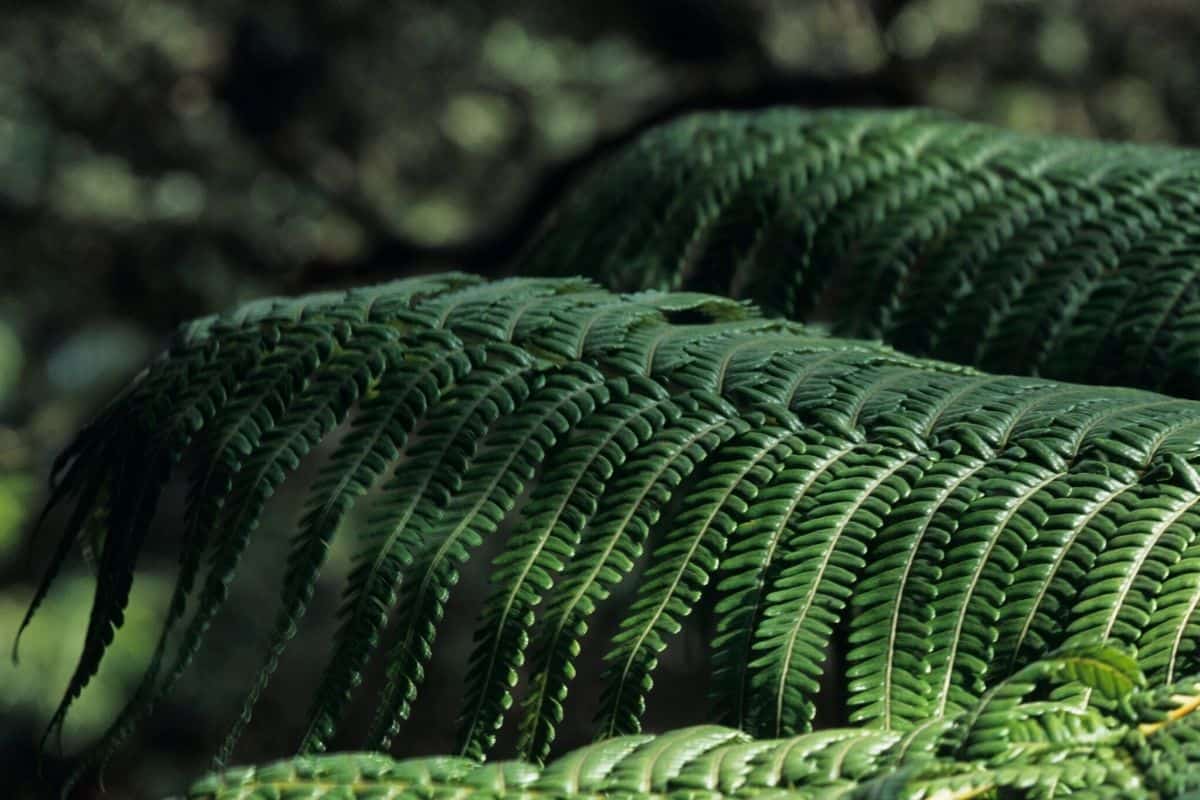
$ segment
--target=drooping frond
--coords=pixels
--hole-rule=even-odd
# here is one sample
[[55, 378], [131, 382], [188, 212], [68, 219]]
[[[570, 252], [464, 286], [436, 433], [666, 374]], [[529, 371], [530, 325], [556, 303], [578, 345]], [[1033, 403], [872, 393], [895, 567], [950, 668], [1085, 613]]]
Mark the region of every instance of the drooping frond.
[[[565, 755], [544, 767], [516, 761], [481, 764], [471, 759], [447, 757], [395, 761], [382, 755], [357, 753], [295, 759], [211, 776], [193, 785], [188, 800], [231, 800], [235, 798], [293, 796], [318, 799], [391, 797], [520, 798], [540, 797], [644, 800], [665, 797], [801, 800], [805, 798], [861, 798], [1080, 797], [1143, 798], [1174, 797], [1200, 786], [1200, 775], [1187, 754], [1200, 732], [1196, 713], [1198, 684], [1194, 679], [1157, 690], [1145, 690], [1130, 655], [1108, 648], [1093, 647], [1060, 653], [1026, 667], [959, 714], [938, 720], [913, 734], [865, 728], [831, 729], [780, 739], [754, 739], [735, 729], [710, 725], [685, 728], [656, 736], [630, 735], [603, 740]], [[1065, 688], [1087, 688], [1103, 695], [1113, 710], [1081, 709], [1068, 702], [1039, 699], [1038, 694]]]
[[[888, 741], [971, 709], [1000, 682], [1064, 643], [1077, 650], [1097, 639], [1137, 648], [1140, 667], [1155, 684], [1196, 672], [1200, 566], [1197, 524], [1200, 404], [1127, 389], [1090, 388], [1035, 378], [1000, 377], [900, 354], [879, 344], [830, 338], [796, 323], [764, 318], [744, 303], [695, 293], [610, 294], [581, 279], [517, 279], [491, 283], [452, 274], [294, 300], [270, 301], [184, 327], [166, 352], [81, 435], [59, 467], [54, 502], [77, 502], [47, 582], [75, 540], [86, 536], [99, 558], [99, 579], [85, 651], [54, 726], [96, 669], [121, 615], [152, 513], [173, 465], [190, 453], [189, 496], [175, 597], [144, 683], [97, 752], [108, 754], [178, 681], [220, 610], [267, 501], [310, 453], [319, 460], [298, 530], [278, 547], [287, 560], [260, 672], [246, 676], [247, 700], [220, 755], [227, 758], [304, 615], [333, 536], [354, 537], [354, 556], [326, 669], [315, 690], [303, 750], [320, 751], [330, 740], [372, 656], [385, 658], [387, 679], [366, 741], [385, 746], [410, 712], [461, 570], [485, 541], [507, 534], [494, 563], [461, 706], [460, 751], [483, 757], [515, 707], [521, 755], [539, 763], [549, 756], [582, 647], [608, 654], [597, 731], [615, 735], [637, 733], [659, 659], [700, 604], [714, 610], [713, 701], [723, 718], [758, 736], [787, 736], [809, 730], [817, 707], [845, 697], [847, 715]], [[631, 575], [630, 602], [611, 643], [586, 637], [595, 610]], [[360, 501], [369, 504], [361, 531], [338, 528]], [[1092, 695], [1061, 699], [1086, 709]]]
[[687, 289], [753, 299], [768, 310], [794, 319], [830, 321], [838, 335], [879, 337], [900, 349], [1004, 373], [1039, 374], [1065, 380], [1137, 386], [1200, 398], [1200, 192], [1200, 156], [1193, 151], [1023, 135], [929, 111], [809, 111], [781, 108], [762, 111], [697, 113], [652, 130], [600, 168], [555, 215], [519, 267], [523, 274], [591, 275], [615, 290]]

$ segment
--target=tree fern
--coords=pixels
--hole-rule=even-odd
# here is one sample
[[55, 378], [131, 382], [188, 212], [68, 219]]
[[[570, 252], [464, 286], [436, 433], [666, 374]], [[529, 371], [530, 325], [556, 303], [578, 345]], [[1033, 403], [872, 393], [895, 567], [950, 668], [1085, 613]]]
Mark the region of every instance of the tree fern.
[[1200, 198], [1194, 190], [1200, 159], [1194, 152], [1018, 134], [928, 111], [808, 111], [781, 109], [696, 114], [657, 128], [597, 170], [554, 216], [519, 267], [527, 274], [591, 274], [615, 289], [695, 289], [754, 299], [770, 311], [797, 319], [830, 320], [838, 334], [882, 338], [902, 349], [1001, 372], [1037, 373], [1061, 379], [1142, 386], [1196, 397], [1200, 387], [1195, 334]]
[[[1099, 637], [1134, 646], [1156, 682], [1195, 668], [1189, 642], [1199, 602], [1189, 513], [1200, 498], [1192, 441], [1200, 406], [1129, 389], [1085, 389], [1040, 379], [992, 376], [899, 354], [883, 346], [826, 338], [793, 323], [759, 318], [745, 306], [700, 294], [614, 296], [580, 280], [522, 280], [472, 285], [453, 279], [419, 279], [307, 301], [277, 302], [186, 329], [141, 382], [163, 386], [190, 367], [202, 374], [227, 335], [241, 348], [240, 331], [270, 326], [263, 357], [249, 358], [244, 372], [221, 377], [204, 414], [193, 414], [194, 396], [144, 397], [134, 388], [83, 434], [60, 485], [111, 485], [121, 490], [80, 494], [81, 515], [105, 518], [95, 628], [115, 621], [165, 468], [151, 479], [100, 442], [143, 442], [167, 466], [189, 449], [200, 451], [178, 599], [200, 578], [201, 594], [176, 648], [161, 647], [145, 684], [100, 750], [105, 753], [177, 681], [217, 612], [265, 501], [299, 461], [348, 416], [351, 424], [319, 470], [287, 560], [279, 610], [259, 675], [247, 677], [248, 701], [221, 755], [228, 755], [306, 606], [337, 523], [376, 481], [383, 487], [362, 533], [329, 666], [316, 693], [305, 750], [324, 747], [372, 652], [385, 649], [390, 673], [367, 741], [382, 746], [397, 729], [421, 683], [448, 593], [475, 547], [509, 520], [519, 522], [494, 566], [495, 594], [486, 602], [468, 678], [460, 744], [466, 754], [482, 757], [508, 714], [519, 669], [531, 658], [529, 691], [521, 702], [521, 752], [544, 759], [554, 738], [589, 615], [646, 552], [649, 558], [610, 650], [598, 731], [636, 733], [657, 659], [702, 596], [716, 599], [715, 704], [732, 720], [763, 736], [807, 731], [828, 670], [848, 687], [854, 721], [897, 732], [970, 708], [990, 687], [1054, 647]], [[844, 673], [828, 655], [839, 630], [849, 638]], [[68, 695], [80, 690], [103, 649], [93, 645]], [[383, 640], [390, 616], [398, 618], [395, 638]]]
[[[1050, 376], [1198, 393], [1196, 157], [1187, 152], [1018, 136], [928, 113], [776, 111], [697, 115], [653, 131], [593, 177], [553, 218], [520, 266], [540, 273], [595, 272], [623, 295], [576, 276], [486, 280], [453, 273], [295, 299], [269, 299], [180, 327], [165, 351], [70, 444], [53, 467], [49, 507], [74, 504], [25, 622], [34, 614], [74, 546], [94, 555], [99, 579], [80, 661], [46, 733], [54, 733], [103, 660], [122, 615], [159, 498], [179, 463], [190, 464], [176, 587], [144, 680], [86, 764], [107, 758], [181, 678], [221, 610], [269, 499], [309, 457], [319, 461], [295, 532], [286, 544], [278, 609], [217, 761], [229, 759], [313, 598], [328, 548], [341, 536], [354, 542], [335, 635], [298, 748], [311, 755], [327, 748], [373, 657], [384, 659], [387, 678], [363, 742], [385, 749], [411, 713], [460, 572], [486, 541], [499, 538], [459, 712], [458, 757], [399, 763], [371, 756], [314, 757], [210, 779], [195, 796], [482, 794], [901, 797], [1003, 795], [1165, 796], [1200, 783], [1193, 765], [1200, 600], [1200, 404], [1140, 390], [1057, 383]], [[659, 660], [697, 609], [711, 609], [713, 716], [746, 732], [711, 726], [651, 737], [638, 735]], [[548, 764], [583, 649], [606, 654], [595, 745]], [[625, 580], [629, 600], [611, 643], [587, 636], [595, 614]], [[506, 722], [516, 723], [519, 762], [481, 766]], [[883, 337], [917, 355], [767, 315], [743, 297], [760, 301], [769, 313], [831, 321], [836, 332]], [[810, 732], [819, 706], [861, 727]], [[365, 503], [365, 525], [343, 525]], [[989, 375], [967, 364], [1033, 376]]]

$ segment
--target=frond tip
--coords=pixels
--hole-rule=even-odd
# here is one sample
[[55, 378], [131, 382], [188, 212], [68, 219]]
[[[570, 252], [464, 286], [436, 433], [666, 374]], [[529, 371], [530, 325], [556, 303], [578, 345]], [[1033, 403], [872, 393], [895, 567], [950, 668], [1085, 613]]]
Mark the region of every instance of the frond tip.
[[[482, 758], [515, 707], [520, 755], [538, 763], [549, 757], [581, 652], [598, 608], [636, 574], [619, 630], [610, 643], [598, 729], [608, 736], [637, 733], [660, 658], [701, 603], [714, 611], [714, 703], [722, 719], [763, 737], [809, 731], [817, 707], [846, 700], [845, 714], [887, 740], [967, 712], [1002, 681], [1054, 649], [1107, 643], [1137, 648], [1139, 666], [1157, 684], [1200, 670], [1193, 642], [1200, 619], [1199, 404], [1134, 390], [1082, 387], [1038, 378], [998, 377], [898, 353], [881, 344], [831, 338], [792, 322], [764, 318], [744, 303], [694, 293], [617, 295], [582, 279], [518, 279], [496, 282], [450, 274], [292, 300], [271, 300], [184, 326], [164, 353], [75, 440], [60, 467], [51, 503], [76, 502], [34, 608], [78, 539], [99, 554], [99, 580], [84, 651], [52, 729], [92, 676], [117, 628], [159, 495], [185, 452], [194, 455], [176, 590], [144, 683], [93, 756], [103, 760], [178, 682], [225, 602], [266, 503], [308, 456], [319, 460], [298, 531], [286, 545], [285, 575], [260, 671], [246, 678], [247, 698], [219, 755], [228, 758], [308, 607], [332, 536], [357, 537], [332, 652], [313, 698], [302, 750], [317, 753], [329, 743], [372, 655], [385, 654], [388, 677], [367, 742], [382, 747], [398, 732], [422, 683], [448, 601], [463, 568], [486, 541], [504, 534], [469, 665], [460, 729], [460, 753]], [[352, 508], [369, 503], [362, 531], [335, 533]]]

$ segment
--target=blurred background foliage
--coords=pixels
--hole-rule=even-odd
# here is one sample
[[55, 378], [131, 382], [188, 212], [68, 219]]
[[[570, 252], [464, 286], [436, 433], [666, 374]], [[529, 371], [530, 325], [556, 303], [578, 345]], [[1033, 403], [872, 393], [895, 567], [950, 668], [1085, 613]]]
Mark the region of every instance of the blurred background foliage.
[[[45, 543], [28, 541], [50, 459], [70, 434], [142, 365], [176, 323], [256, 296], [380, 280], [413, 271], [451, 266], [494, 273], [509, 261], [573, 176], [653, 122], [692, 108], [790, 103], [813, 106], [925, 104], [1023, 130], [1184, 144], [1200, 142], [1200, 6], [1190, 0], [616, 0], [598, 4], [542, 0], [260, 1], [96, 0], [0, 2], [0, 542], [0, 640], [9, 643], [23, 612]], [[199, 772], [235, 714], [260, 654], [295, 498], [285, 492], [277, 501], [207, 648], [186, 684], [107, 770], [109, 797], [158, 797], [180, 789]], [[24, 640], [21, 664], [0, 663], [0, 779], [8, 796], [35, 797], [36, 743], [78, 653], [92, 588], [87, 567], [80, 563]], [[114, 655], [70, 719], [61, 757], [52, 745], [42, 767], [51, 778], [107, 724], [138, 678], [170, 582], [183, 493], [177, 490], [159, 513], [153, 550]], [[278, 756], [292, 746], [334, 625], [345, 536], [316, 602], [238, 753], [239, 761]], [[455, 687], [470, 648], [469, 624], [460, 637], [444, 637], [412, 732], [396, 753], [429, 753], [449, 748], [456, 713], [436, 686]], [[692, 644], [664, 662], [650, 712], [664, 726], [698, 720], [705, 679], [703, 640], [693, 633]], [[469, 622], [482, 596], [456, 598], [450, 612]]]

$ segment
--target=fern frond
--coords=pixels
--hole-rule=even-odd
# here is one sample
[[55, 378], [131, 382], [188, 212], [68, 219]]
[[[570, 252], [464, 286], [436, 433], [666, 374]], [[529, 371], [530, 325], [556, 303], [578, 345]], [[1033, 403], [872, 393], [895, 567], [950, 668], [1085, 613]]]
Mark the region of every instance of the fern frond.
[[716, 635], [713, 641], [714, 700], [718, 706], [729, 704], [722, 714], [739, 727], [744, 727], [748, 719], [749, 691], [749, 670], [754, 633], [758, 628], [766, 601], [767, 587], [773, 584], [778, 572], [777, 554], [784, 551], [789, 522], [800, 513], [802, 504], [816, 480], [827, 477], [825, 469], [846, 451], [821, 447], [815, 454], [806, 442], [801, 438], [796, 444], [797, 448], [785, 456], [779, 470], [758, 494], [755, 516], [742, 518], [728, 557], [724, 559], [717, 574], [718, 590], [726, 594], [716, 606]]
[[1040, 374], [1066, 380], [1132, 385], [1196, 397], [1200, 390], [1194, 322], [1200, 296], [1196, 181], [1200, 174], [1200, 157], [1191, 151], [1018, 134], [925, 111], [807, 111], [781, 108], [761, 111], [697, 113], [654, 129], [596, 170], [550, 221], [519, 266], [526, 274], [588, 274], [621, 292], [647, 288], [697, 290], [753, 299], [769, 311], [799, 320], [830, 320], [839, 335], [880, 337], [904, 350], [1006, 373]]
[[751, 682], [758, 719], [753, 729], [774, 732], [808, 729], [816, 709], [811, 699], [818, 693], [832, 635], [866, 562], [867, 546], [897, 500], [910, 492], [909, 480], [920, 471], [916, 454], [871, 446], [840, 458], [820, 455], [804, 468], [823, 471], [836, 462], [837, 467], [799, 515], [791, 516], [782, 569], [768, 594], [761, 624], [756, 627]]
[[476, 452], [481, 435], [512, 403], [513, 392], [527, 391], [522, 374], [533, 367], [533, 359], [514, 347], [486, 346], [466, 351], [476, 369], [467, 373], [440, 403], [436, 397], [426, 407], [427, 415], [414, 415], [411, 424], [425, 423], [423, 434], [385, 486], [387, 498], [362, 534], [363, 543], [347, 583], [335, 648], [316, 693], [310, 723], [301, 743], [302, 751], [321, 750], [336, 728], [337, 719], [350, 697], [372, 650], [378, 645], [389, 611], [396, 603], [400, 577], [412, 561], [422, 533], [432, 522], [418, 514], [437, 514], [460, 485], [461, 476]]
[[[267, 501], [307, 458], [318, 461], [299, 527], [288, 544], [279, 601], [259, 672], [247, 678], [247, 698], [219, 755], [229, 756], [318, 586], [326, 550], [337, 536], [356, 535], [336, 636], [314, 696], [302, 749], [326, 747], [372, 656], [383, 657], [388, 678], [367, 741], [382, 747], [409, 712], [432, 654], [445, 605], [463, 567], [484, 542], [502, 536], [467, 681], [458, 746], [472, 757], [487, 754], [510, 706], [520, 701], [518, 748], [537, 763], [550, 754], [582, 647], [608, 651], [598, 728], [605, 734], [637, 731], [659, 658], [696, 607], [715, 608], [713, 702], [727, 718], [760, 734], [800, 734], [842, 685], [850, 717], [910, 754], [933, 752], [939, 718], [966, 712], [1004, 680], [1055, 648], [1114, 643], [1138, 648], [1139, 665], [1157, 682], [1193, 670], [1200, 591], [1196, 506], [1200, 501], [1200, 404], [1128, 389], [1087, 388], [1036, 378], [984, 375], [970, 368], [903, 355], [881, 344], [830, 338], [794, 322], [763, 318], [745, 303], [693, 293], [609, 294], [584, 279], [515, 279], [487, 284], [451, 275], [284, 302], [275, 300], [183, 328], [171, 347], [81, 435], [57, 470], [54, 502], [76, 501], [47, 580], [87, 528], [100, 555], [100, 579], [84, 654], [54, 727], [105, 653], [170, 466], [189, 456], [193, 462], [177, 583], [160, 640], [141, 686], [96, 752], [104, 758], [177, 682], [222, 608]], [[606, 647], [585, 637], [593, 615], [620, 582], [635, 575], [615, 639]], [[1083, 732], [1104, 699], [1085, 688], [1047, 700], [1076, 710], [1066, 725]], [[339, 531], [340, 523], [373, 486], [362, 531]], [[1035, 735], [1040, 717], [1033, 709], [1020, 736]], [[528, 690], [514, 691], [528, 663]]]
[[946, 552], [940, 577], [931, 633], [936, 646], [929, 660], [932, 671], [929, 679], [938, 702], [934, 707], [935, 714], [945, 713], [947, 708], [965, 706], [985, 688], [984, 675], [992, 661], [1000, 607], [1005, 601], [1007, 589], [1029, 543], [1046, 518], [1042, 509], [1044, 490], [1059, 476], [1038, 464], [1001, 461], [991, 467], [999, 474], [987, 477], [978, 484], [979, 496], [960, 517], [951, 545]]
[[852, 601], [852, 617], [849, 628], [846, 677], [851, 721], [876, 720], [886, 729], [901, 728], [931, 717], [931, 694], [925, 681], [933, 646], [931, 635], [934, 599], [945, 547], [952, 540], [952, 521], [937, 511], [941, 509], [961, 510], [972, 497], [971, 481], [987, 462], [966, 454], [958, 454], [935, 461], [913, 485], [907, 497], [896, 503], [888, 525], [883, 528]]
[[702, 393], [683, 396], [686, 410], [678, 420], [633, 452], [621, 477], [613, 480], [600, 498], [601, 512], [584, 529], [574, 558], [565, 566], [563, 579], [552, 588], [547, 601], [547, 612], [535, 637], [535, 657], [529, 692], [525, 700], [518, 749], [533, 761], [544, 761], [563, 715], [562, 706], [575, 673], [573, 663], [588, 628], [586, 620], [616, 584], [632, 570], [652, 527], [661, 519], [661, 510], [698, 465], [737, 434], [744, 434], [762, 418], [739, 419], [731, 406]]
[[481, 442], [479, 455], [462, 478], [462, 485], [434, 524], [425, 530], [414, 563], [420, 582], [401, 586], [400, 639], [389, 654], [389, 678], [367, 737], [373, 748], [385, 749], [400, 720], [404, 719], [421, 679], [450, 587], [457, 581], [457, 566], [466, 560], [470, 550], [496, 530], [546, 455], [565, 434], [584, 417], [609, 400], [610, 394], [599, 370], [580, 364], [567, 366], [530, 385], [531, 393], [497, 424]]
[[1087, 472], [1068, 475], [1062, 495], [1053, 497], [1044, 506], [1046, 517], [1032, 546], [1026, 551], [1009, 587], [998, 621], [997, 653], [1009, 653], [1008, 670], [1015, 668], [1025, 658], [1054, 649], [1061, 635], [1058, 621], [1079, 595], [1082, 579], [1089, 573], [1099, 553], [1114, 534], [1114, 519], [1121, 517], [1130, 491], [1137, 481], [1133, 472], [1122, 465], [1100, 462]]
[[710, 457], [705, 473], [686, 497], [672, 528], [650, 555], [650, 565], [606, 660], [611, 663], [604, 677], [606, 686], [599, 715], [601, 737], [636, 732], [644, 707], [644, 696], [653, 685], [650, 675], [656, 665], [657, 656], [666, 646], [666, 638], [681, 630], [681, 618], [689, 614], [718, 563], [738, 516], [744, 513], [760, 489], [782, 468], [784, 456], [805, 444], [795, 436], [795, 427], [786, 424], [761, 425], [731, 440]]
[[515, 683], [534, 616], [534, 608], [554, 582], [553, 577], [574, 554], [583, 528], [595, 513], [606, 482], [618, 474], [630, 453], [683, 413], [660, 385], [644, 379], [620, 381], [607, 384], [612, 396], [597, 412], [570, 432], [571, 438], [545, 462], [543, 479], [534, 491], [505, 552], [494, 561], [494, 590], [485, 604], [467, 677], [466, 702], [459, 739], [462, 753], [481, 759], [494, 740], [494, 732], [512, 701], [509, 690]]
[[[192, 787], [188, 800], [227, 800], [244, 797], [302, 796], [316, 798], [362, 798], [378, 796], [486, 798], [528, 797], [645, 799], [667, 797], [703, 798], [709, 800], [771, 798], [938, 798], [994, 796], [1151, 798], [1176, 795], [1195, 786], [1197, 773], [1186, 746], [1196, 738], [1195, 708], [1200, 704], [1193, 679], [1162, 690], [1145, 691], [1130, 657], [1110, 648], [1094, 647], [1059, 653], [1022, 669], [961, 714], [925, 728], [918, 746], [913, 736], [875, 729], [832, 729], [781, 739], [753, 739], [738, 730], [709, 725], [681, 729], [657, 736], [632, 735], [609, 738], [570, 753], [541, 768], [522, 762], [481, 763], [467, 758], [431, 758], [396, 761], [375, 753], [301, 758], [255, 768], [241, 768], [206, 778]], [[1085, 686], [1104, 692], [1120, 710], [1113, 715], [1037, 698], [1039, 687]]]
[[366, 345], [377, 350], [366, 363], [375, 362], [371, 372], [359, 379], [360, 405], [351, 428], [321, 470], [310, 491], [300, 529], [294, 537], [285, 572], [283, 604], [276, 618], [266, 660], [245, 702], [242, 714], [220, 749], [219, 760], [227, 758], [248, 721], [259, 696], [266, 687], [287, 643], [294, 635], [312, 597], [323, 560], [342, 519], [360, 497], [374, 485], [389, 463], [397, 460], [417, 419], [456, 378], [461, 378], [470, 368], [470, 360], [459, 350], [452, 349], [459, 343], [448, 333], [433, 331], [399, 339]]

